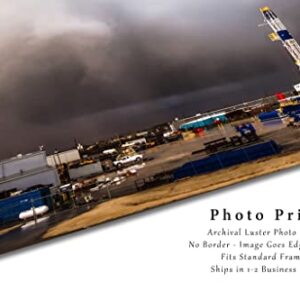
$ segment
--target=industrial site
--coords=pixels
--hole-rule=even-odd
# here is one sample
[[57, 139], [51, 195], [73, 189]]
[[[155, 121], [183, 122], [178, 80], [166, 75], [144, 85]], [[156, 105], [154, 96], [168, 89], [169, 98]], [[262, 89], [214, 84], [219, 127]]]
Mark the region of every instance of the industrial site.
[[[80, 230], [162, 205], [204, 193], [240, 182], [295, 166], [300, 164], [300, 84], [291, 83], [291, 89], [269, 96], [213, 111], [196, 113], [192, 116], [184, 119], [176, 118], [155, 126], [123, 135], [119, 135], [87, 145], [74, 140], [74, 148], [63, 151], [57, 150], [50, 154], [42, 145], [35, 153], [22, 154], [0, 161], [0, 254], [27, 246], [68, 233]], [[300, 46], [275, 13], [268, 6], [260, 9], [265, 24], [273, 30], [269, 38], [282, 44], [298, 69], [300, 68]]]

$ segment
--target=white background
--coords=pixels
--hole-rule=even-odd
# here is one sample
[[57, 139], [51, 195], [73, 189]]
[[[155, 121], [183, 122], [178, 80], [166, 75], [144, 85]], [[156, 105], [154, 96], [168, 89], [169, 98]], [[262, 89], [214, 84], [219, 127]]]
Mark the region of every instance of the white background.
[[[300, 238], [300, 221], [280, 222], [273, 221], [275, 207], [297, 212], [299, 207], [300, 169], [295, 169], [258, 179], [177, 203], [129, 218], [65, 237], [4, 256], [0, 258], [0, 271], [1, 299], [132, 299], [204, 299], [255, 299], [286, 299], [298, 295], [300, 268], [300, 262], [293, 265], [299, 268], [297, 273], [251, 274], [210, 274], [210, 266], [218, 260], [219, 250], [195, 250], [187, 248], [189, 240], [204, 240], [209, 228], [271, 228], [278, 227], [298, 229]], [[214, 222], [210, 221], [210, 212], [212, 208], [226, 209], [232, 212], [260, 211], [264, 213], [264, 221]]]

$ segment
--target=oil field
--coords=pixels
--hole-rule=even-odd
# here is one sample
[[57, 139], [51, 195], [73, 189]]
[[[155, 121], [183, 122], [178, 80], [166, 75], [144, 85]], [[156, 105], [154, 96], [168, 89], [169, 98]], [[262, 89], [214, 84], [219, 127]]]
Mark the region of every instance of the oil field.
[[[61, 235], [80, 230], [155, 207], [197, 195], [294, 166], [300, 165], [300, 86], [295, 85], [293, 90], [257, 100], [229, 107], [216, 111], [198, 114], [189, 118], [175, 120], [123, 136], [118, 136], [89, 145], [84, 145], [76, 141], [76, 148], [47, 155], [42, 146], [37, 153], [22, 155], [0, 162], [0, 254]], [[269, 38], [282, 42], [295, 64], [300, 68], [300, 47], [274, 12], [267, 6], [261, 9], [265, 22], [274, 31]]]

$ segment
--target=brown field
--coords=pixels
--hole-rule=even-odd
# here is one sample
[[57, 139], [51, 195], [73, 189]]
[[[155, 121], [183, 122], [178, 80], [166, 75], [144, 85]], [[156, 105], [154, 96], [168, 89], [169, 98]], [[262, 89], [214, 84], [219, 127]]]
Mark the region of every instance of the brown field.
[[228, 168], [208, 174], [185, 179], [177, 182], [134, 194], [129, 196], [122, 197], [100, 204], [90, 211], [63, 222], [51, 228], [43, 235], [43, 239], [48, 239], [65, 234], [73, 232], [123, 217], [152, 208], [170, 203], [218, 189], [254, 178], [275, 172], [295, 166], [300, 165], [300, 151], [282, 154], [252, 162]]
[[17, 225], [8, 227], [8, 228], [1, 229], [0, 232], [0, 236], [10, 232], [20, 227], [22, 225], [18, 224]]

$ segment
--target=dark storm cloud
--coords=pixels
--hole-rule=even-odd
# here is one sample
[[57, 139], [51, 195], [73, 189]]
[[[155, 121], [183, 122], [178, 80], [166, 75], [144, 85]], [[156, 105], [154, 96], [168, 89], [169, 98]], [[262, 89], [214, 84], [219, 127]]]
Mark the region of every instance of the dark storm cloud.
[[[1, 135], [7, 140], [8, 148], [20, 147], [14, 137], [28, 134], [26, 143], [38, 145], [42, 143], [63, 145], [74, 136], [96, 138], [167, 120], [175, 116], [193, 112], [194, 104], [200, 110], [220, 105], [226, 105], [238, 101], [238, 95], [225, 87], [233, 85], [236, 91], [245, 91], [240, 97], [255, 97], [266, 90], [274, 93], [273, 84], [279, 89], [288, 88], [290, 82], [296, 77], [292, 65], [281, 47], [268, 42], [265, 37], [270, 30], [256, 27], [262, 19], [256, 9], [263, 5], [263, 1], [228, 1], [221, 7], [218, 1], [173, 0], [155, 1], [140, 1], [132, 0], [122, 1], [80, 0], [48, 1], [19, 0], [15, 7], [5, 0], [0, 6], [0, 42], [0, 101]], [[297, 13], [299, 4], [294, 0], [283, 3], [273, 0], [271, 4], [286, 14], [285, 19], [291, 22], [295, 35], [299, 35]], [[273, 75], [281, 73], [282, 77]], [[272, 82], [275, 77], [278, 82]]]
[[[164, 53], [156, 53], [147, 47], [147, 43], [158, 46], [161, 41], [166, 43], [167, 35], [163, 38], [159, 32], [150, 32], [144, 37], [146, 30], [135, 32], [133, 28], [130, 32], [121, 32], [111, 40], [105, 49], [95, 36], [86, 37], [79, 34], [66, 35], [50, 38], [41, 42], [36, 42], [29, 52], [21, 56], [22, 61], [9, 69], [8, 95], [16, 105], [16, 112], [21, 119], [39, 123], [50, 123], [82, 115], [114, 108], [118, 106], [125, 106], [134, 102], [153, 101], [157, 98], [177, 94], [181, 94], [194, 90], [243, 79], [274, 71], [276, 67], [271, 60], [266, 60], [257, 54], [247, 50], [237, 53], [232, 51], [225, 56], [217, 51], [211, 50], [213, 60], [206, 60], [205, 45], [196, 49], [200, 50], [181, 60], [175, 52], [171, 57], [167, 57], [172, 50], [167, 46]], [[88, 65], [84, 60], [93, 58], [92, 65]], [[177, 42], [179, 47], [184, 42], [178, 37]], [[79, 39], [82, 44], [76, 45]], [[92, 48], [84, 51], [87, 46]]]

